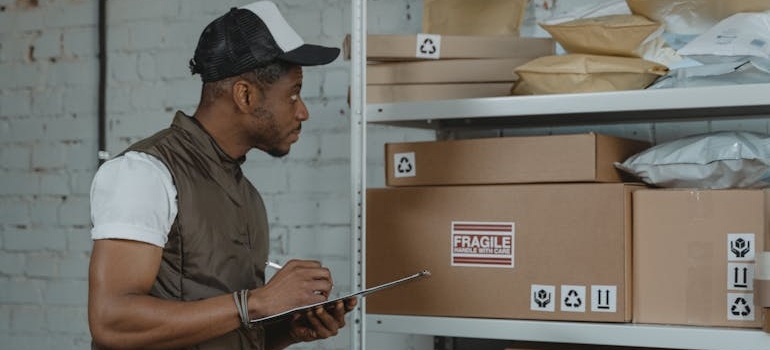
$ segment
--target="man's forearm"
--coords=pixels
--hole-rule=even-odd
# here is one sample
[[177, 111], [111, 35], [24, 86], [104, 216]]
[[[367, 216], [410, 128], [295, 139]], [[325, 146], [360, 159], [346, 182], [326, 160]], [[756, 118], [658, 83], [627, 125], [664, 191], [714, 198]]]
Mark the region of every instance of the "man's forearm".
[[147, 295], [125, 295], [113, 298], [89, 315], [89, 319], [95, 344], [111, 348], [169, 349], [190, 346], [220, 336], [236, 329], [241, 325], [232, 297], [230, 294], [198, 301], [184, 302], [163, 300]]

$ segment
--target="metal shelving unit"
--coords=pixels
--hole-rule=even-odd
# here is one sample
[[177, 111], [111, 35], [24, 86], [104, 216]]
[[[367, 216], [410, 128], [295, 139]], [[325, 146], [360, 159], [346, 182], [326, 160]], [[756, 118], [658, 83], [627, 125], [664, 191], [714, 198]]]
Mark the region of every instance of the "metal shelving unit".
[[[351, 81], [350, 98], [351, 114], [350, 123], [351, 135], [350, 139], [351, 147], [350, 169], [351, 173], [351, 228], [353, 235], [351, 242], [351, 285], [354, 290], [359, 290], [365, 287], [365, 241], [366, 165], [366, 130], [367, 126], [366, 115], [366, 61], [365, 57], [366, 47], [366, 0], [351, 0], [352, 27], [351, 32]], [[365, 299], [362, 298], [359, 306], [352, 312], [350, 330], [350, 348], [356, 350], [365, 349], [366, 340]]]
[[[596, 125], [616, 123], [719, 119], [732, 118], [770, 117], [770, 83], [764, 84], [554, 95], [538, 96], [520, 96], [366, 105], [366, 41], [366, 0], [351, 0], [352, 16], [351, 67], [351, 176], [353, 244], [352, 251], [352, 285], [359, 288], [365, 286], [366, 152], [367, 125], [371, 123], [446, 130], [485, 127]], [[354, 314], [351, 329], [351, 349], [365, 348], [367, 331], [379, 332], [509, 340], [685, 349], [724, 350], [729, 349], [770, 350], [770, 334], [753, 329], [599, 323], [402, 316], [367, 314], [365, 300]]]

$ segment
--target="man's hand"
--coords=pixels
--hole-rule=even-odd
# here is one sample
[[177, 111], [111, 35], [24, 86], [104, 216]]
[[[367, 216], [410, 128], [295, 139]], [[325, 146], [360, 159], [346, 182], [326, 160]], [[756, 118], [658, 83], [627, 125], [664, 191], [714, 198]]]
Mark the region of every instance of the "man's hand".
[[249, 296], [249, 309], [251, 318], [259, 318], [274, 315], [294, 308], [326, 301], [333, 286], [331, 274], [329, 270], [316, 261], [300, 260], [291, 260], [272, 277], [264, 287], [252, 290]]
[[320, 306], [307, 311], [303, 314], [294, 314], [289, 331], [289, 335], [294, 342], [304, 342], [325, 339], [337, 335], [338, 331], [345, 326], [345, 314], [354, 309], [357, 304], [357, 298], [353, 297], [339, 301], [331, 307], [325, 307]]

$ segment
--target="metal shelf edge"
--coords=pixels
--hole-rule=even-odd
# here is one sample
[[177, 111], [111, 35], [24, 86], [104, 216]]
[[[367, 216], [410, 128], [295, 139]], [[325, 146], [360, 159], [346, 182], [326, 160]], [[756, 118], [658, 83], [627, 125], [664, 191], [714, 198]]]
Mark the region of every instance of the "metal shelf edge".
[[667, 113], [666, 117], [689, 114], [686, 111], [701, 111], [709, 109], [718, 109], [722, 111], [719, 115], [728, 115], [732, 109], [739, 114], [755, 113], [765, 108], [770, 116], [770, 83], [766, 84], [754, 84], [702, 87], [604, 92], [526, 96], [511, 96], [450, 100], [373, 104], [367, 104], [368, 121], [374, 123], [386, 123], [463, 118], [469, 119], [478, 118], [559, 115], [571, 115], [611, 113], [617, 115], [629, 112], [677, 111], [673, 113]]
[[649, 347], [684, 349], [722, 350], [731, 349], [754, 350], [770, 350], [770, 334], [757, 329], [635, 324], [512, 320], [389, 315], [367, 314], [368, 330], [374, 332], [416, 334], [459, 337], [544, 342]]

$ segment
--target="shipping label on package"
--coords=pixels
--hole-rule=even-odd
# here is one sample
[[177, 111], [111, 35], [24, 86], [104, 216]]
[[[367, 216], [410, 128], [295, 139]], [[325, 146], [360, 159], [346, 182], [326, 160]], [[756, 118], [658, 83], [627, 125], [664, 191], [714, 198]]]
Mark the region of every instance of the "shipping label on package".
[[514, 268], [514, 250], [515, 224], [511, 222], [475, 222], [453, 221], [451, 229], [451, 266], [458, 266], [495, 267]]

